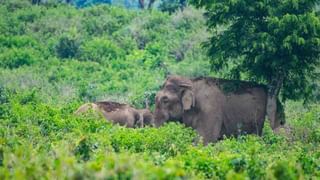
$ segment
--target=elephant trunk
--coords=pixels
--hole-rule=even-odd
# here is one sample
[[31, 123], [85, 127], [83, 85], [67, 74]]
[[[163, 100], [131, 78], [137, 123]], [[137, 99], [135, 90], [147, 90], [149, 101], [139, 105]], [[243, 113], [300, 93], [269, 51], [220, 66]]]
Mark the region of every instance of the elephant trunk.
[[156, 109], [154, 115], [155, 122], [154, 123], [156, 127], [159, 127], [165, 123], [169, 118], [169, 114], [161, 111], [162, 110]]

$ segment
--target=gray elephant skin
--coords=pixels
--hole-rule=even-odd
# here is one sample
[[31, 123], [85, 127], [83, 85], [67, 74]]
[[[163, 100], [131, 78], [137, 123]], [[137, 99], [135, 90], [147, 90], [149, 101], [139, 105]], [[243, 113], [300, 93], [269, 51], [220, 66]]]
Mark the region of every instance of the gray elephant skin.
[[[217, 78], [203, 77], [191, 79], [177, 76], [172, 76], [167, 78], [161, 89], [156, 95], [155, 110], [154, 114], [155, 118], [155, 125], [158, 127], [170, 120], [178, 121], [196, 130], [199, 135], [203, 137], [203, 142], [206, 144], [210, 142], [215, 142], [223, 137], [223, 135], [230, 136], [237, 136], [241, 134], [254, 134], [261, 135], [266, 115], [267, 91], [265, 86], [249, 82], [218, 79]], [[283, 112], [278, 111], [277, 114], [277, 123], [271, 128], [276, 128], [284, 123], [284, 119]]]
[[131, 128], [138, 127], [143, 127], [147, 125], [152, 125], [154, 124], [154, 120], [152, 112], [148, 109], [138, 109], [134, 108], [127, 104], [123, 104], [115, 102], [109, 101], [100, 101], [102, 102], [87, 103], [79, 107], [75, 113], [77, 115], [79, 115], [88, 111], [91, 110], [96, 113], [99, 114], [103, 115], [106, 119], [111, 121], [112, 123], [117, 124]]

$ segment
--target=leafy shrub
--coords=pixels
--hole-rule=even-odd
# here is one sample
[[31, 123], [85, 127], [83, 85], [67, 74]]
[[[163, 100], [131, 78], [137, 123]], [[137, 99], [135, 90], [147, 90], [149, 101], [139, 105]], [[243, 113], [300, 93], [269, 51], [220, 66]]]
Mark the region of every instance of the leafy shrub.
[[185, 7], [187, 3], [187, 0], [162, 0], [159, 6], [159, 8], [162, 12], [163, 11], [167, 12], [172, 13], [176, 11]]
[[197, 10], [191, 6], [188, 6], [182, 10], [178, 11], [171, 16], [171, 22], [174, 26], [175, 28], [179, 29], [183, 29], [187, 31], [193, 30], [196, 29], [195, 27], [203, 26], [205, 23], [205, 18], [202, 11], [201, 10]]
[[136, 130], [122, 128], [115, 132], [112, 136], [112, 146], [116, 151], [127, 150], [135, 152], [147, 152], [151, 153], [154, 152], [158, 152], [167, 156], [173, 156], [180, 152], [180, 153], [185, 151], [189, 143], [190, 145], [195, 137], [194, 132], [190, 129], [185, 129], [180, 126], [182, 125], [172, 124], [167, 124], [167, 125], [159, 129], [152, 128], [148, 128]]
[[83, 15], [82, 22], [83, 25], [85, 30], [89, 35], [100, 36], [110, 35], [117, 31], [118, 30], [130, 21], [134, 14], [133, 12], [129, 12], [122, 8], [113, 7], [111, 6], [102, 5], [100, 6], [94, 6], [87, 8]]
[[299, 179], [299, 177], [297, 173], [297, 169], [296, 169], [293, 167], [291, 167], [291, 163], [284, 161], [282, 161], [280, 160], [273, 165], [270, 170], [271, 172], [272, 173], [268, 175], [276, 179], [288, 179], [290, 180]]
[[[62, 107], [55, 107], [44, 104], [37, 97], [37, 93], [19, 93], [10, 95], [9, 102], [5, 104], [8, 113], [0, 122], [0, 127], [11, 127], [0, 129], [0, 134], [7, 134], [0, 139], [3, 143], [3, 165], [0, 169], [2, 176], [14, 177], [18, 172], [32, 177], [46, 172], [47, 176], [64, 177], [93, 178], [102, 173], [104, 177], [172, 178], [210, 179], [247, 178], [253, 179], [270, 178], [280, 178], [293, 179], [304, 177], [309, 178], [319, 176], [317, 168], [320, 164], [318, 160], [320, 156], [317, 146], [310, 144], [303, 144], [299, 141], [293, 144], [282, 138], [270, 143], [263, 138], [255, 136], [242, 136], [238, 138], [230, 138], [208, 146], [194, 145], [195, 132], [178, 124], [170, 123], [160, 128], [152, 128], [130, 129], [111, 124], [92, 116], [76, 117], [71, 113], [80, 105], [77, 103]], [[29, 162], [27, 166], [20, 163], [25, 161]], [[20, 161], [10, 161], [13, 157]], [[27, 169], [33, 168], [34, 172]]]
[[309, 111], [304, 113], [305, 114], [296, 115], [296, 117], [292, 117], [292, 119], [289, 125], [291, 125], [291, 130], [293, 134], [290, 135], [295, 139], [299, 139], [306, 142], [318, 143], [320, 139], [320, 132], [318, 128], [316, 127], [319, 125], [320, 121], [320, 116], [319, 105], [314, 105], [310, 107], [309, 106]]
[[298, 159], [298, 161], [301, 166], [301, 167], [305, 174], [312, 174], [319, 175], [319, 173], [315, 171], [320, 168], [316, 165], [320, 163], [318, 162], [317, 161], [317, 160], [320, 154], [318, 153], [320, 152], [314, 152], [310, 154], [305, 148], [301, 153]]
[[39, 45], [36, 40], [29, 36], [8, 36], [10, 37], [1, 35], [0, 38], [0, 47], [2, 48], [6, 47], [7, 48], [21, 48], [25, 47], [34, 48], [39, 48]]
[[63, 58], [75, 58], [78, 53], [80, 45], [80, 41], [75, 36], [63, 35], [63, 36], [59, 38], [58, 42], [55, 47], [55, 51], [56, 51], [58, 57]]
[[34, 63], [39, 60], [39, 56], [36, 51], [31, 50], [33, 49], [19, 48], [20, 49], [14, 48], [10, 48], [12, 49], [7, 49], [3, 51], [4, 52], [0, 54], [0, 67], [5, 68], [9, 68], [11, 69], [20, 67], [26, 65], [30, 65]]
[[0, 86], [0, 104], [2, 104], [7, 103], [9, 99], [7, 89], [5, 89], [1, 84]]
[[83, 44], [80, 48], [81, 54], [79, 58], [82, 60], [99, 62], [101, 63], [107, 61], [105, 60], [114, 59], [118, 59], [122, 57], [123, 57], [123, 53], [121, 49], [116, 45], [106, 38], [96, 38]]
[[[56, 178], [61, 179], [263, 179], [290, 178], [318, 179], [320, 163], [319, 140], [319, 105], [309, 105], [309, 108], [287, 106], [289, 134], [274, 134], [266, 121], [263, 137], [251, 135], [234, 138], [225, 138], [219, 142], [204, 146], [198, 143], [195, 131], [180, 124], [169, 123], [159, 128], [150, 127], [137, 129], [130, 129], [114, 125], [99, 116], [93, 116], [89, 113], [83, 116], [77, 117], [72, 113], [82, 104], [89, 101], [110, 100], [132, 104], [136, 107], [143, 108], [145, 99], [149, 99], [152, 109], [156, 92], [161, 88], [167, 74], [179, 74], [185, 76], [200, 76], [217, 75], [209, 70], [208, 59], [200, 45], [208, 39], [208, 33], [205, 28], [203, 12], [189, 7], [171, 14], [154, 11], [139, 11], [110, 6], [99, 5], [79, 9], [51, 0], [41, 5], [33, 6], [27, 1], [4, 1], [0, 6], [0, 77], [0, 123], [0, 179], [22, 179], [26, 177], [33, 179], [41, 177], [48, 179]], [[62, 58], [71, 58], [66, 61]]]
[[9, 93], [7, 89], [0, 85], [0, 119], [4, 118], [4, 116], [6, 116], [9, 112], [9, 108], [8, 108], [7, 104], [9, 101]]
[[134, 51], [138, 49], [138, 46], [136, 41], [130, 36], [129, 37], [129, 33], [127, 31], [124, 35], [124, 33], [120, 31], [117, 31], [117, 32], [113, 34], [114, 38], [114, 40], [121, 49], [126, 52], [127, 55], [134, 52]]
[[76, 6], [81, 7], [92, 6], [90, 5], [101, 3], [106, 3], [111, 4], [112, 0], [75, 0], [75, 2], [74, 2]]
[[5, 4], [9, 11], [12, 11], [10, 12], [14, 11], [24, 8], [30, 7], [31, 5], [30, 1], [26, 0], [4, 0], [3, 4], [4, 3]]
[[156, 11], [152, 11], [150, 15], [147, 15], [143, 14], [139, 16], [132, 20], [127, 28], [131, 35], [136, 41], [139, 49], [144, 49], [149, 42], [156, 42], [156, 40], [163, 40], [160, 34], [169, 34], [169, 18], [170, 17], [165, 14], [160, 14], [160, 13]]
[[27, 23], [29, 22], [33, 22], [38, 18], [41, 16], [41, 9], [39, 8], [32, 8], [34, 7], [26, 8], [24, 6], [24, 9], [20, 11], [17, 11], [17, 18], [22, 21]]

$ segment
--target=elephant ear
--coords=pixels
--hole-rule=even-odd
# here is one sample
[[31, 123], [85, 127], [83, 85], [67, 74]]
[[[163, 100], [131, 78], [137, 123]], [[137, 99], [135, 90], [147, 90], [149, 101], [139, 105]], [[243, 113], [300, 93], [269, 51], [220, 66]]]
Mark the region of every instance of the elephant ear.
[[194, 106], [195, 102], [195, 100], [193, 92], [190, 90], [185, 90], [183, 93], [182, 97], [182, 101], [183, 109], [185, 110], [189, 110]]

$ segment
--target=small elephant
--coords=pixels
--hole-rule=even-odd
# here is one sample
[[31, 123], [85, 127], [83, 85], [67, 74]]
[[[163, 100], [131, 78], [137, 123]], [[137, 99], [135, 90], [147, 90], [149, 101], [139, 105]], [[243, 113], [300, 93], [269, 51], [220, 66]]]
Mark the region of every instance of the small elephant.
[[[161, 89], [156, 96], [154, 117], [155, 115], [155, 125], [160, 126], [167, 121], [174, 120], [181, 122], [197, 131], [203, 138], [204, 143], [215, 142], [225, 136], [236, 136], [242, 134], [257, 134], [261, 136], [266, 114], [267, 94], [266, 86], [257, 84], [251, 82], [227, 80], [208, 77], [201, 77], [192, 79], [176, 76], [172, 76], [167, 78]], [[276, 108], [277, 118], [272, 125], [273, 130], [284, 123], [284, 115], [282, 105]]]
[[147, 109], [137, 109], [138, 114], [139, 112], [139, 116], [140, 116], [138, 121], [137, 122], [138, 127], [151, 126], [153, 126], [154, 122], [154, 118], [152, 113], [149, 109], [145, 108]]
[[78, 115], [88, 111], [89, 110], [93, 110], [94, 112], [102, 114], [107, 120], [109, 120], [114, 123], [117, 124], [131, 128], [138, 127], [143, 127], [149, 125], [153, 125], [154, 119], [153, 120], [153, 115], [149, 109], [138, 109], [134, 108], [129, 105], [110, 101], [100, 101], [102, 102], [87, 103], [79, 107], [75, 114]]

